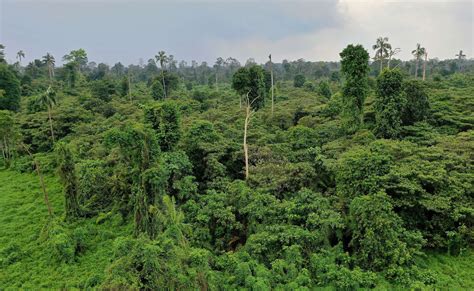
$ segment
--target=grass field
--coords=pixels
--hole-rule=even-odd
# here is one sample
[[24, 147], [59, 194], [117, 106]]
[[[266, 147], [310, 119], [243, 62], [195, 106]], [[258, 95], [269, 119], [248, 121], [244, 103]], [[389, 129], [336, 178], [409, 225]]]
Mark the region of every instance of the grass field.
[[[120, 217], [110, 217], [100, 222], [95, 218], [85, 219], [78, 222], [62, 226], [65, 233], [70, 237], [75, 237], [81, 233], [81, 252], [73, 255], [71, 260], [58, 262], [57, 250], [59, 243], [52, 244], [43, 238], [44, 228], [48, 223], [48, 214], [39, 185], [37, 176], [30, 174], [21, 174], [10, 171], [0, 171], [0, 289], [33, 288], [83, 288], [89, 286], [98, 286], [105, 276], [105, 271], [112, 255], [114, 241], [117, 237], [131, 234], [131, 223], [122, 223]], [[474, 290], [474, 253], [470, 251], [458, 257], [454, 257], [443, 254], [429, 252], [427, 257], [418, 259], [418, 267], [431, 270], [435, 275], [437, 283], [427, 289], [446, 290]], [[62, 221], [63, 205], [61, 186], [54, 177], [47, 177], [46, 181], [56, 220]], [[378, 289], [394, 289], [388, 284], [384, 284]]]

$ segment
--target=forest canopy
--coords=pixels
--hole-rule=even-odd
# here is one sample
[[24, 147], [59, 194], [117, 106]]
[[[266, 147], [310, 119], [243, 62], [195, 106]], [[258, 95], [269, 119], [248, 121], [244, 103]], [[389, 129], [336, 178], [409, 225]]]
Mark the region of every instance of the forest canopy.
[[[340, 62], [287, 61], [261, 64], [249, 61], [243, 66], [235, 58], [218, 58], [214, 64], [180, 61], [161, 50], [144, 65], [98, 64], [89, 60], [86, 49], [76, 49], [64, 55], [61, 66], [50, 53], [23, 66], [20, 62], [10, 64], [0, 57], [0, 166], [1, 217], [0, 244], [0, 286], [11, 288], [55, 288], [249, 290], [311, 290], [324, 287], [336, 289], [379, 288], [474, 288], [472, 273], [474, 233], [474, 61], [463, 58], [448, 60], [422, 59], [423, 48], [418, 45], [412, 61], [393, 59], [383, 38], [371, 50], [351, 43], [340, 52]], [[437, 258], [464, 271], [450, 277], [434, 266]]]

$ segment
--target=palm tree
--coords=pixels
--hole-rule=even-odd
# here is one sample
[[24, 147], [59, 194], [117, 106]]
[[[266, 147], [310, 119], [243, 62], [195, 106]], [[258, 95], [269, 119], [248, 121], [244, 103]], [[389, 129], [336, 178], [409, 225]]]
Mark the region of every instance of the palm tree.
[[52, 81], [52, 77], [54, 76], [54, 70], [55, 60], [54, 56], [53, 56], [49, 53], [48, 53], [44, 56], [43, 57], [43, 63], [45, 63], [47, 65], [49, 74], [50, 82]]
[[25, 52], [24, 54], [23, 50], [21, 50], [17, 52], [17, 56], [16, 56], [19, 60], [20, 66], [21, 64], [21, 59], [24, 58], [25, 58]]
[[374, 60], [379, 60], [380, 62], [380, 72], [382, 72], [384, 59], [389, 56], [389, 51], [391, 50], [391, 46], [388, 42], [388, 38], [386, 37], [379, 37], [376, 42], [377, 43], [371, 47], [375, 50], [376, 50]]
[[390, 69], [390, 65], [392, 57], [400, 52], [401, 50], [400, 48], [396, 48], [394, 49], [390, 49], [388, 55], [388, 61], [387, 65], [388, 69]]
[[422, 56], [424, 56], [426, 51], [425, 48], [421, 47], [422, 46], [418, 43], [415, 50], [412, 51], [412, 53], [414, 56], [416, 61], [415, 72], [415, 78], [417, 78], [418, 73], [419, 61]]
[[47, 107], [47, 109], [49, 120], [51, 135], [53, 143], [53, 145], [55, 141], [53, 127], [52, 122], [51, 111], [52, 107], [56, 104], [57, 100], [56, 99], [56, 93], [52, 87], [50, 85], [45, 93], [39, 95], [38, 99], [36, 100], [38, 105]]
[[158, 55], [155, 56], [156, 60], [159, 61], [161, 69], [162, 81], [163, 88], [164, 94], [164, 98], [168, 97], [167, 96], [166, 89], [164, 72], [165, 66], [168, 60], [168, 57], [167, 57], [165, 52], [164, 51], [160, 51], [159, 50]]

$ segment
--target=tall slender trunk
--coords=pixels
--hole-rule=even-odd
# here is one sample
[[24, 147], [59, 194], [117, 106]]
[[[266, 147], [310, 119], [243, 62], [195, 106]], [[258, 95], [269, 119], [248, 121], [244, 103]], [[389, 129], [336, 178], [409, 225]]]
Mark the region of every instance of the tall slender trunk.
[[425, 81], [426, 73], [426, 69], [427, 57], [427, 53], [425, 53], [425, 57], [423, 65], [423, 73], [422, 80]]
[[387, 64], [387, 68], [390, 69], [391, 56], [390, 58], [389, 56]]
[[416, 60], [415, 73], [415, 78], [416, 80], [418, 73], [418, 69], [419, 59], [417, 56]]
[[128, 93], [130, 101], [132, 101], [131, 89], [131, 85], [130, 74], [128, 74]]
[[249, 159], [248, 152], [247, 135], [248, 127], [250, 119], [251, 113], [251, 106], [250, 102], [247, 102], [246, 109], [246, 115], [244, 125], [244, 131], [243, 146], [245, 162], [245, 179], [247, 180], [249, 177]]
[[272, 101], [271, 109], [271, 113], [273, 117], [274, 111], [274, 81], [273, 72], [272, 63], [270, 60], [270, 64], [271, 80], [271, 103]]
[[48, 65], [48, 69], [49, 75], [50, 83], [52, 83], [52, 70], [51, 65]]
[[161, 69], [162, 79], [162, 80], [164, 95], [165, 100], [167, 96], [165, 81], [164, 72], [163, 63], [160, 62]]
[[216, 90], [218, 91], [219, 90], [218, 81], [218, 70], [216, 67], [215, 82]]
[[383, 67], [383, 59], [381, 54], [380, 56], [380, 75], [382, 73]]
[[53, 129], [51, 113], [51, 106], [48, 105], [47, 107], [48, 111], [48, 115], [50, 127], [51, 135], [53, 143], [54, 145], [55, 141], [54, 133]]

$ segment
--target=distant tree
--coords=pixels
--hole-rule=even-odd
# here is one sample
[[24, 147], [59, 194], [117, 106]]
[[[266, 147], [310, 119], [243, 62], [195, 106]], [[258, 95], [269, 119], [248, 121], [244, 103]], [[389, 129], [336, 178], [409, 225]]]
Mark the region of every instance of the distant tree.
[[379, 37], [376, 42], [377, 43], [371, 47], [375, 50], [376, 50], [376, 54], [375, 55], [374, 60], [379, 60], [380, 62], [380, 73], [382, 72], [383, 68], [383, 61], [390, 56], [389, 55], [389, 54], [391, 50], [391, 46], [388, 42], [389, 39], [386, 37]]
[[5, 64], [0, 63], [0, 90], [3, 90], [4, 92], [3, 96], [0, 97], [0, 110], [8, 110], [17, 111], [20, 107], [21, 92], [20, 89], [20, 82], [14, 72]]
[[273, 69], [273, 65], [271, 55], [270, 53], [269, 58], [270, 69], [271, 79], [271, 110], [273, 116], [274, 110], [274, 82]]
[[415, 58], [415, 78], [417, 78], [418, 74], [419, 62], [421, 58], [422, 57], [424, 56], [426, 51], [425, 48], [421, 47], [422, 46], [418, 43], [415, 50], [412, 51], [412, 54]]
[[50, 81], [51, 83], [53, 76], [54, 78], [54, 70], [55, 60], [54, 56], [53, 56], [49, 53], [48, 53], [44, 56], [43, 57], [43, 63], [46, 64], [47, 68], [48, 68], [48, 72]]
[[19, 61], [20, 66], [21, 64], [22, 57], [23, 58], [25, 58], [25, 54], [23, 50], [19, 50], [21, 51], [18, 51], [16, 56]]
[[362, 45], [354, 45], [350, 44], [340, 53], [341, 59], [341, 71], [344, 76], [345, 81], [342, 92], [343, 98], [343, 108], [342, 113], [343, 121], [343, 125], [347, 130], [351, 132], [357, 129], [362, 122], [363, 108], [368, 89], [368, 74], [370, 69], [368, 63], [369, 59], [369, 55]]
[[5, 47], [3, 44], [0, 44], [0, 63], [4, 63], [6, 62], [5, 59], [5, 55], [4, 51]]
[[375, 115], [376, 123], [375, 130], [378, 135], [384, 138], [395, 138], [399, 136], [401, 128], [402, 116], [402, 112], [406, 103], [406, 99], [403, 93], [403, 74], [397, 69], [391, 70], [385, 69], [377, 79], [377, 84], [375, 104]]
[[423, 71], [422, 80], [425, 81], [426, 77], [426, 67], [427, 63], [428, 59], [427, 61], [428, 55], [428, 53], [425, 49], [424, 58], [423, 67]]
[[60, 142], [55, 146], [55, 150], [58, 160], [58, 172], [63, 186], [65, 198], [65, 205], [66, 219], [70, 220], [79, 217], [81, 212], [78, 201], [78, 191], [76, 174], [74, 158], [69, 146], [62, 142]]
[[406, 100], [406, 104], [403, 109], [402, 114], [402, 121], [403, 125], [412, 125], [416, 122], [422, 121], [426, 119], [429, 115], [430, 107], [428, 96], [425, 88], [423, 84], [416, 80], [407, 80], [403, 85], [403, 89]]
[[214, 66], [215, 68], [215, 86], [218, 91], [219, 89], [218, 82], [218, 78], [221, 68], [225, 63], [225, 61], [222, 57], [218, 57], [216, 61]]
[[304, 75], [300, 74], [296, 75], [295, 75], [293, 83], [294, 87], [298, 88], [302, 88], [304, 85], [306, 81], [306, 77]]
[[85, 50], [81, 48], [81, 49], [76, 50], [72, 50], [70, 53], [63, 56], [63, 60], [69, 63], [70, 63], [74, 64], [78, 71], [81, 72], [81, 68], [85, 67], [87, 65], [88, 59], [87, 54]]
[[[467, 55], [463, 54], [463, 50], [460, 50], [458, 54], [454, 55], [457, 57], [458, 61], [458, 65], [460, 72], [462, 69], [462, 64], [463, 60], [467, 57], [465, 56]], [[1, 56], [0, 58], [1, 60]]]
[[53, 144], [55, 143], [55, 139], [52, 121], [52, 116], [51, 112], [52, 108], [56, 103], [57, 102], [56, 97], [56, 93], [54, 89], [50, 86], [49, 86], [45, 93], [39, 95], [37, 99], [36, 100], [37, 105], [42, 107], [46, 106], [47, 110], [50, 128], [50, 131]]
[[157, 61], [158, 62], [160, 63], [162, 79], [162, 83], [164, 95], [165, 100], [166, 99], [167, 93], [164, 74], [166, 63], [167, 63], [169, 59], [164, 51], [159, 51], [157, 55], [155, 57]]
[[387, 68], [390, 69], [390, 64], [393, 57], [394, 56], [400, 52], [402, 50], [399, 48], [393, 48], [395, 49], [390, 48], [388, 53], [388, 57]]

